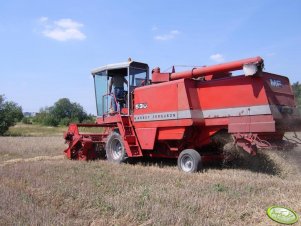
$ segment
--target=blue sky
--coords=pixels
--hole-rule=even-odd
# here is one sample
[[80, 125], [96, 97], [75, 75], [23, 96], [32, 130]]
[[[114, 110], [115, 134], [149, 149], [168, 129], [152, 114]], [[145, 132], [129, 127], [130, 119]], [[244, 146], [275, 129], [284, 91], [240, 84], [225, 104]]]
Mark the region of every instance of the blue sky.
[[213, 1], [196, 1], [160, 0], [145, 1], [139, 0], [110, 1], [92, 0], [88, 1], [68, 0], [37, 1], [29, 0], [11, 0], [0, 2], [0, 33], [1, 37], [0, 46], [0, 94], [5, 94], [6, 98], [16, 102], [22, 106], [24, 111], [32, 111], [37, 112], [41, 107], [50, 106], [61, 97], [68, 97], [71, 101], [80, 103], [88, 113], [96, 113], [92, 76], [90, 74], [91, 69], [107, 64], [125, 61], [130, 57], [134, 60], [145, 62], [152, 68], [158, 66], [163, 70], [173, 65], [208, 65], [261, 55], [265, 60], [265, 67], [266, 71], [288, 76], [292, 82], [301, 81], [301, 1], [296, 0], [284, 1], [261, 0], [245, 1]]

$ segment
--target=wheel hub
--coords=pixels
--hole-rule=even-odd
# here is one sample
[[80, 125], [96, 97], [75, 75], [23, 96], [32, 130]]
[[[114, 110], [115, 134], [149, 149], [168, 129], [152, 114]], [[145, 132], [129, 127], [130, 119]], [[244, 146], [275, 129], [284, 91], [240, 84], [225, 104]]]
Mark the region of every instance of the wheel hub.
[[183, 158], [181, 160], [181, 166], [182, 170], [186, 172], [190, 172], [193, 168], [193, 159], [189, 156], [183, 156]]
[[112, 142], [111, 148], [112, 154], [112, 156], [114, 160], [118, 160], [122, 155], [122, 145], [118, 139], [114, 139]]

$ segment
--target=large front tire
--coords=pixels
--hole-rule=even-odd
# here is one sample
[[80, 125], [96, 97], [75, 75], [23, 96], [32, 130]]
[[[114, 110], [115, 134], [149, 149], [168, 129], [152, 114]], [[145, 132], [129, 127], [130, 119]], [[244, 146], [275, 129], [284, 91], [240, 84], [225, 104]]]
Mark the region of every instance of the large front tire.
[[109, 136], [106, 143], [106, 148], [105, 146], [106, 152], [107, 160], [111, 162], [118, 163], [120, 164], [121, 163], [125, 161], [127, 157], [125, 149], [123, 140], [120, 134], [116, 133], [117, 132], [112, 132]]
[[178, 167], [181, 171], [183, 171], [187, 173], [193, 173], [201, 170], [202, 166], [202, 160], [200, 154], [196, 151], [192, 149], [187, 149], [183, 151], [182, 151], [179, 156], [177, 161]]

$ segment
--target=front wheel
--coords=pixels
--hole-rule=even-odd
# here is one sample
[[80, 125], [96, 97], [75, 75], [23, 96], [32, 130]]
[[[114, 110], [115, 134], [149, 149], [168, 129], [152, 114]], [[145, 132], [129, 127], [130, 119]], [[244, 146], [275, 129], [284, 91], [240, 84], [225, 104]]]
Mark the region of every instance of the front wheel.
[[202, 163], [200, 154], [196, 151], [192, 149], [187, 149], [181, 152], [177, 162], [178, 166], [179, 169], [187, 173], [192, 173], [196, 172], [200, 170], [202, 166]]
[[106, 154], [108, 161], [110, 161], [116, 163], [121, 163], [125, 161], [127, 157], [125, 149], [123, 140], [119, 133], [113, 132], [108, 138], [105, 149], [106, 149]]

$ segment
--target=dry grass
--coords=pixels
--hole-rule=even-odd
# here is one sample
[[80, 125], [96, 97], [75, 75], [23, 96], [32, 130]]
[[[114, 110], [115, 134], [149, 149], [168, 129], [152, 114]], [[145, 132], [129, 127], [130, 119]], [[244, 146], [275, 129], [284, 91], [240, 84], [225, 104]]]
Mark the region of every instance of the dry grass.
[[1, 154], [0, 163], [11, 159], [30, 158], [38, 156], [51, 156], [62, 155], [65, 147], [64, 140], [62, 134], [60, 138], [55, 136], [51, 137], [0, 137], [0, 156]]
[[[301, 212], [301, 181], [300, 171], [295, 167], [296, 159], [300, 157], [301, 148], [287, 153], [273, 151], [265, 153], [267, 162], [278, 169], [275, 170], [264, 170], [255, 172], [252, 163], [249, 168], [245, 165], [230, 169], [214, 169], [209, 167], [202, 173], [188, 175], [178, 171], [176, 165], [167, 166], [162, 168], [151, 162], [135, 164], [115, 165], [105, 161], [84, 162], [72, 161], [55, 157], [62, 154], [64, 148], [63, 139], [59, 137], [33, 138], [5, 137], [0, 139], [0, 154], [13, 153], [5, 159], [1, 158], [0, 175], [0, 225], [277, 225], [268, 218], [265, 213], [266, 208], [272, 205], [283, 205], [293, 208], [300, 216]], [[7, 164], [7, 162], [22, 158], [30, 158], [25, 160]], [[37, 156], [53, 156], [49, 157], [34, 158]]]

